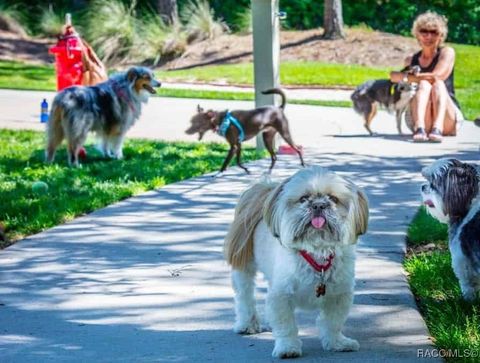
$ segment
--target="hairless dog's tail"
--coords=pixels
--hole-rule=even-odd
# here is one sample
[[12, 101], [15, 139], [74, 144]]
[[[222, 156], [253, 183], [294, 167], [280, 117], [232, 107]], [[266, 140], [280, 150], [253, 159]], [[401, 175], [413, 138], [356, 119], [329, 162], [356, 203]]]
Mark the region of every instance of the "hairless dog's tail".
[[280, 106], [279, 107], [283, 109], [285, 108], [286, 102], [286, 96], [284, 92], [279, 88], [272, 88], [274, 89], [270, 89], [260, 92], [263, 94], [277, 94], [281, 96], [282, 100], [282, 102]]

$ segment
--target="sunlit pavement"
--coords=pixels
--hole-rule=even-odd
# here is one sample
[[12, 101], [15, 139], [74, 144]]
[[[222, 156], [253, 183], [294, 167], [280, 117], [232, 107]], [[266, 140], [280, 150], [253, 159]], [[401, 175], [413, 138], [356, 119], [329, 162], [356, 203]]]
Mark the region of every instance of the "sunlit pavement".
[[[251, 336], [240, 336], [233, 333], [233, 293], [230, 286], [229, 269], [222, 257], [222, 244], [239, 193], [268, 167], [268, 159], [249, 164], [254, 174], [250, 177], [234, 166], [221, 178], [201, 177], [170, 185], [121, 202], [24, 240], [0, 252], [0, 362], [42, 362], [46, 361], [91, 362], [143, 362], [164, 361], [261, 362], [270, 361], [274, 342], [270, 331]], [[467, 122], [456, 138], [446, 138], [442, 144], [412, 144], [410, 136], [397, 136], [393, 116], [381, 112], [372, 127], [380, 133], [375, 137], [367, 136], [359, 117], [349, 109], [287, 105], [294, 140], [305, 147], [305, 157], [309, 165], [322, 165], [352, 179], [365, 190], [370, 200], [371, 214], [369, 230], [359, 243], [356, 273], [357, 283], [354, 305], [345, 328], [345, 334], [360, 340], [360, 351], [353, 353], [335, 353], [323, 351], [316, 336], [314, 313], [302, 312], [297, 313], [304, 355], [299, 361], [408, 362], [425, 359], [417, 357], [419, 349], [432, 349], [427, 331], [410, 292], [402, 266], [406, 229], [419, 205], [420, 169], [435, 159], [444, 156], [479, 161], [480, 129]], [[207, 108], [221, 109], [252, 108], [252, 102], [240, 102], [155, 98], [150, 101], [141, 119], [129, 133], [129, 137], [145, 137], [172, 140], [195, 140], [183, 133], [198, 102]], [[35, 119], [41, 100], [41, 94], [25, 92], [17, 105], [5, 105], [4, 91], [0, 91], [0, 127], [44, 128]], [[297, 157], [281, 155], [272, 177], [278, 179], [293, 174], [299, 167]], [[266, 285], [260, 278], [257, 293], [262, 318]], [[206, 140], [222, 141], [212, 134]]]

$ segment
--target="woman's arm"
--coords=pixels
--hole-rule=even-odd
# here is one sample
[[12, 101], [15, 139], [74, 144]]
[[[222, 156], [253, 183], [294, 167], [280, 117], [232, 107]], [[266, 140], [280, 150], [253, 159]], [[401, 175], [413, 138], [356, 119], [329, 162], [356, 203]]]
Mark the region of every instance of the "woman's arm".
[[455, 60], [455, 53], [453, 48], [447, 47], [443, 48], [439, 57], [439, 60], [433, 72], [427, 73], [422, 73], [415, 75], [411, 74], [407, 74], [400, 72], [390, 72], [390, 80], [395, 83], [407, 80], [408, 78], [408, 82], [415, 82], [417, 83], [422, 80], [426, 80], [432, 83], [437, 79], [444, 80], [449, 76], [453, 68]]
[[[404, 77], [406, 73], [397, 71], [392, 71], [390, 74], [390, 81], [396, 83], [398, 83], [404, 81]], [[404, 66], [406, 69], [409, 65], [410, 66], [413, 56], [409, 56], [405, 58], [404, 62]]]

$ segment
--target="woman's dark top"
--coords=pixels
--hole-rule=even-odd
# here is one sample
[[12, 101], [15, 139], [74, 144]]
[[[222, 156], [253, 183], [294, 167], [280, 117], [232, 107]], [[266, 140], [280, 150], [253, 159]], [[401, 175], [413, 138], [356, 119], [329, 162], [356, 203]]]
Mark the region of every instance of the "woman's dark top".
[[[426, 67], [421, 67], [419, 60], [422, 51], [420, 51], [413, 55], [410, 65], [413, 66], [419, 66], [421, 70], [421, 73], [432, 73], [437, 64], [439, 59], [442, 48], [438, 48], [438, 49], [431, 63]], [[451, 72], [447, 78], [444, 81], [449, 95], [459, 109], [460, 107], [458, 102], [455, 96], [454, 83], [454, 66]]]

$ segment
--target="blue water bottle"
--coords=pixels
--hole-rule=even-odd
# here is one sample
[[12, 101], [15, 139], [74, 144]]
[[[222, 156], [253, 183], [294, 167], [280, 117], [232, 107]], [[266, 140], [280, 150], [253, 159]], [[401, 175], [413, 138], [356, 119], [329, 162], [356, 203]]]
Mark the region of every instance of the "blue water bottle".
[[48, 112], [48, 103], [46, 99], [43, 99], [42, 103], [41, 104], [41, 112], [40, 119], [41, 123], [45, 123], [48, 122], [49, 115]]

